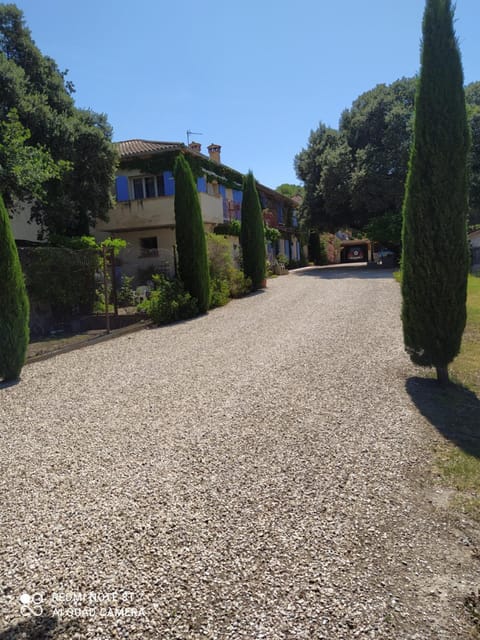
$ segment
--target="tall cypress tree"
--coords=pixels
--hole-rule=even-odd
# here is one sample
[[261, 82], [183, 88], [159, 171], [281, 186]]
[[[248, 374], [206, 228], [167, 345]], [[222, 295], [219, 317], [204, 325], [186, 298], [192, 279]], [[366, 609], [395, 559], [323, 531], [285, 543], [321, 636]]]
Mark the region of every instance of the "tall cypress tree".
[[405, 346], [415, 364], [436, 367], [439, 383], [448, 383], [448, 365], [459, 352], [466, 319], [466, 292], [469, 260], [466, 229], [468, 205], [468, 185], [467, 156], [470, 142], [465, 103], [461, 57], [453, 26], [454, 11], [450, 0], [427, 0], [424, 16], [421, 68], [415, 104], [414, 142], [411, 153], [403, 211], [403, 279], [402, 288], [403, 302], [402, 315]]
[[174, 171], [175, 183], [175, 196], [174, 203], [179, 275], [187, 291], [197, 299], [199, 310], [203, 313], [208, 311], [210, 300], [210, 285], [208, 259], [205, 233], [198, 194], [191, 168], [182, 153], [177, 158]]
[[243, 263], [243, 269], [245, 276], [251, 278], [253, 290], [260, 289], [265, 278], [266, 264], [265, 234], [261, 207], [253, 173], [250, 171], [244, 179], [243, 186], [243, 194], [241, 212], [241, 228], [240, 241], [242, 249]]
[[14, 240], [10, 221], [3, 200], [0, 194], [0, 335], [0, 378], [9, 381], [18, 379], [26, 357], [26, 352], [29, 340], [29, 304], [17, 250]]

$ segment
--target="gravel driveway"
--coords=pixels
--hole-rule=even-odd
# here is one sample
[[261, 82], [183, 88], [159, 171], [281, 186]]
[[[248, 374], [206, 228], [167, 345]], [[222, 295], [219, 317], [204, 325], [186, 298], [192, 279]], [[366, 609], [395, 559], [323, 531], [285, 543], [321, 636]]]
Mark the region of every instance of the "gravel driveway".
[[391, 272], [348, 269], [302, 271], [269, 281], [268, 289], [189, 322], [143, 331], [25, 367], [21, 383], [0, 391], [0, 639], [21, 638], [269, 639], [457, 639], [470, 637], [462, 600], [475, 585], [473, 561], [460, 529], [431, 487], [432, 444], [441, 441], [434, 428], [421, 416], [404, 388], [407, 379], [418, 374], [403, 352], [399, 314], [400, 294]]

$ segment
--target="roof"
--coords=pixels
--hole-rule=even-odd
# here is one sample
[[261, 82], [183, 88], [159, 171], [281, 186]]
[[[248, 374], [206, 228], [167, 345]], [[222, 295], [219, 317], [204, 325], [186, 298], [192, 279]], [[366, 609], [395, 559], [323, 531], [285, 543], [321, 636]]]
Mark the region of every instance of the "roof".
[[[176, 150], [183, 150], [198, 157], [210, 160], [209, 157], [193, 148], [187, 147], [184, 143], [178, 142], [170, 142], [154, 141], [139, 139], [133, 139], [131, 140], [114, 142], [121, 158], [127, 158]], [[285, 201], [298, 206], [299, 202], [268, 187], [257, 182], [257, 187], [261, 190], [275, 196], [277, 199]], [[220, 163], [219, 166], [222, 166], [238, 174], [241, 180], [243, 174], [239, 171]], [[205, 173], [209, 173], [215, 175], [214, 173], [204, 169]], [[215, 147], [220, 146], [211, 144]], [[238, 187], [242, 186], [239, 182]]]
[[170, 142], [152, 141], [140, 139], [133, 139], [131, 140], [116, 142], [115, 145], [121, 158], [152, 153], [156, 153], [164, 151], [179, 149], [186, 146], [180, 142]]

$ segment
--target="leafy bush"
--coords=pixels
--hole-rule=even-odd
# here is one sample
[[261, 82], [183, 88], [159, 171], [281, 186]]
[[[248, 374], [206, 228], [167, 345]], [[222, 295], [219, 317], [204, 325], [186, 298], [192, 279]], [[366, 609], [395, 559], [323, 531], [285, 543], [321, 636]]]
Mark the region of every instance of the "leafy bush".
[[22, 248], [20, 252], [28, 293], [31, 301], [49, 303], [53, 312], [57, 317], [64, 317], [76, 313], [91, 313], [95, 299], [95, 273], [98, 263], [98, 258], [95, 249], [87, 248], [82, 250], [63, 247], [42, 246], [31, 248]]
[[164, 274], [162, 269], [159, 265], [151, 264], [144, 267], [138, 268], [136, 272], [135, 281], [140, 285], [144, 285], [148, 282], [153, 280], [153, 276], [156, 276]]
[[135, 302], [135, 293], [133, 289], [132, 285], [134, 278], [122, 274], [121, 286], [117, 294], [117, 299], [119, 306], [133, 306]]
[[220, 235], [224, 235], [239, 236], [241, 231], [241, 222], [235, 219], [228, 222], [221, 223], [214, 228], [214, 234]]
[[[210, 277], [212, 281], [220, 281], [225, 282], [229, 290], [229, 296], [233, 298], [238, 298], [243, 296], [250, 292], [252, 287], [251, 279], [244, 276], [243, 272], [234, 266], [231, 247], [229, 240], [218, 235], [210, 234], [207, 237], [207, 241], [209, 260]], [[221, 306], [215, 304], [211, 306]], [[226, 304], [227, 300], [222, 304]]]
[[162, 275], [154, 275], [153, 280], [156, 288], [151, 293], [149, 298], [139, 305], [139, 309], [145, 312], [152, 321], [157, 324], [165, 324], [179, 320], [189, 319], [199, 314], [198, 301], [185, 291], [183, 284], [178, 280], [169, 280]]
[[231, 246], [228, 239], [218, 235], [212, 234], [207, 234], [207, 245], [209, 264], [210, 279], [227, 279], [228, 273], [231, 268], [233, 268], [233, 260]]
[[248, 294], [252, 289], [252, 282], [250, 278], [245, 277], [244, 273], [238, 269], [232, 268], [229, 274], [228, 278], [228, 282], [230, 290], [230, 296], [233, 298], [239, 298], [244, 296]]
[[229, 302], [230, 296], [230, 289], [228, 281], [221, 279], [216, 278], [211, 280], [211, 291], [210, 308], [220, 307], [225, 305]]
[[279, 230], [275, 228], [272, 228], [267, 225], [265, 225], [265, 238], [267, 242], [271, 242], [273, 244], [279, 240], [281, 236], [281, 234]]

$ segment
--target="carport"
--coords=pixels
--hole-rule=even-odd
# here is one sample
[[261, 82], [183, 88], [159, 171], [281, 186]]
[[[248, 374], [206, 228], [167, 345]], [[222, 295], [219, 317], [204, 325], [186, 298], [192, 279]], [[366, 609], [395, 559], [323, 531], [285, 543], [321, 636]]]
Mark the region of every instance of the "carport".
[[341, 247], [340, 262], [345, 263], [366, 262], [373, 261], [372, 246], [372, 241], [365, 239], [359, 240], [349, 240], [341, 241]]

